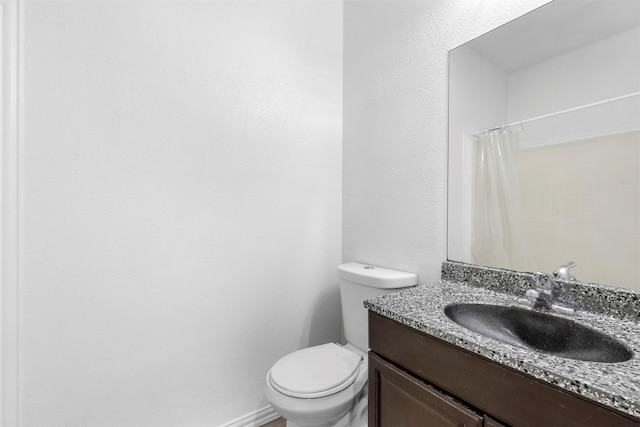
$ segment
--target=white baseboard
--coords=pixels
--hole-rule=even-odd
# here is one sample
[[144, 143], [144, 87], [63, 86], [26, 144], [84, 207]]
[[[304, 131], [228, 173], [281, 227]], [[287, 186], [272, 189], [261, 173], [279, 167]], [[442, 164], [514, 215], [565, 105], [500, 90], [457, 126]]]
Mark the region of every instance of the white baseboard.
[[221, 427], [258, 427], [264, 424], [276, 419], [280, 416], [270, 405], [252, 413], [245, 415], [220, 426]]

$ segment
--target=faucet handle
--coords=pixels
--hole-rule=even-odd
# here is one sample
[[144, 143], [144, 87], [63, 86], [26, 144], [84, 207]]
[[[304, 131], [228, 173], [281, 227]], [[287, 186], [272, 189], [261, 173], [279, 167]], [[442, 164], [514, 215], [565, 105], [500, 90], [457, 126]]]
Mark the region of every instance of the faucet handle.
[[529, 306], [535, 308], [542, 307], [556, 312], [561, 314], [570, 315], [575, 314], [575, 308], [556, 300], [553, 293], [555, 282], [550, 276], [544, 273], [537, 272], [532, 274], [535, 280], [535, 289], [528, 289], [525, 294], [524, 298], [518, 298], [517, 301], [519, 304]]
[[535, 285], [536, 289], [544, 291], [547, 293], [552, 293], [554, 283], [552, 278], [549, 275], [539, 272], [534, 273]]
[[570, 274], [570, 269], [576, 266], [576, 262], [572, 261], [567, 262], [567, 263], [560, 266], [553, 272], [553, 277], [558, 278], [560, 278], [566, 280], [576, 280], [576, 278]]

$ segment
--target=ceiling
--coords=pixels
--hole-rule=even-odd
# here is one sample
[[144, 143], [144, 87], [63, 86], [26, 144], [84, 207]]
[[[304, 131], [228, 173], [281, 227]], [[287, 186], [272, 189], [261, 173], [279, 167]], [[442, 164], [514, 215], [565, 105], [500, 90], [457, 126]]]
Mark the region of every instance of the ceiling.
[[521, 69], [640, 26], [640, 0], [555, 0], [465, 44], [508, 73]]

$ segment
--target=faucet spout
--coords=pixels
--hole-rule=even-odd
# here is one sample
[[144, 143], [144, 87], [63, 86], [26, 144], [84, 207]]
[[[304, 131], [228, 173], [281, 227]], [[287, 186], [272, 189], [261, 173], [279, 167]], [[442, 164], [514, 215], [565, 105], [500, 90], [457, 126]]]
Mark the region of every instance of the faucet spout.
[[576, 262], [572, 261], [571, 261], [558, 267], [553, 273], [553, 277], [562, 279], [567, 280], [576, 280], [576, 278], [570, 274], [570, 269], [576, 266]]
[[572, 315], [576, 312], [574, 308], [561, 303], [557, 301], [554, 295], [554, 287], [555, 283], [551, 277], [543, 273], [534, 273], [535, 285], [535, 289], [530, 289], [526, 291], [524, 298], [518, 298], [518, 303], [520, 304], [529, 306], [533, 308], [542, 308], [566, 315]]

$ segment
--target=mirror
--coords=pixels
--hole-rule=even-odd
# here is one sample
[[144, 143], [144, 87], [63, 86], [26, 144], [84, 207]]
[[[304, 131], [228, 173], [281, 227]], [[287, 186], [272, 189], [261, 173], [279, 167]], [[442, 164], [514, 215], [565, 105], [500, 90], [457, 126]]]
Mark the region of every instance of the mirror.
[[449, 100], [448, 260], [526, 271], [552, 272], [569, 260], [578, 263], [571, 272], [578, 280], [640, 289], [640, 1], [618, 0], [556, 0], [450, 51]]

